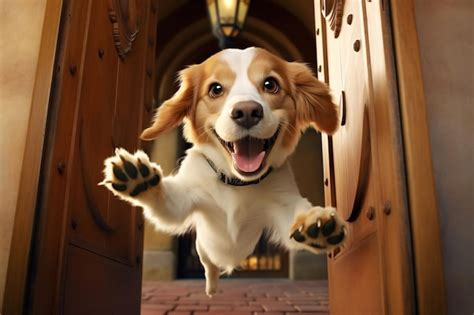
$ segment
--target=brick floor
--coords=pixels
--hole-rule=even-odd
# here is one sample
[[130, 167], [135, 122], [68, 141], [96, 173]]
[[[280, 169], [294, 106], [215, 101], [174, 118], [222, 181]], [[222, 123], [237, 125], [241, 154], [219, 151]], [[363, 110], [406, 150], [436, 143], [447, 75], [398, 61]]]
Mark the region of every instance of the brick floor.
[[212, 298], [208, 298], [204, 292], [204, 280], [183, 280], [156, 282], [144, 282], [142, 292], [142, 315], [264, 315], [291, 315], [295, 314], [308, 315], [314, 314], [321, 315], [329, 313], [328, 304], [327, 281], [295, 281], [275, 279], [221, 279], [219, 285], [219, 292]]

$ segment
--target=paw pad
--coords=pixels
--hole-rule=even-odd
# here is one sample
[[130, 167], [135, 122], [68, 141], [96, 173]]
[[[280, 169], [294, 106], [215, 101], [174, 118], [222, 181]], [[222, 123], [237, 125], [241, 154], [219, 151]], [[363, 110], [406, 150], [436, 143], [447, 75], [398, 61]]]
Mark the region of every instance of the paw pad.
[[148, 157], [143, 151], [138, 151], [133, 155], [122, 149], [117, 149], [114, 156], [106, 159], [104, 172], [105, 178], [101, 184], [104, 185], [117, 195], [124, 197], [136, 197], [151, 188], [159, 184], [161, 177], [161, 172], [158, 165], [150, 162]]
[[319, 252], [332, 250], [333, 248], [342, 246], [346, 238], [346, 226], [342, 219], [338, 216], [336, 210], [331, 208], [327, 209], [325, 208], [315, 207], [297, 216], [290, 233], [290, 238], [312, 251]]

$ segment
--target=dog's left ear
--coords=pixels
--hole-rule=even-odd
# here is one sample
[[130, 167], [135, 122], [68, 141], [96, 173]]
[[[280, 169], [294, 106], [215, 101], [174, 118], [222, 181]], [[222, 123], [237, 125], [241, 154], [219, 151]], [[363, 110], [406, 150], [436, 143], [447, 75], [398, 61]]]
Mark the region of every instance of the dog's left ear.
[[293, 92], [296, 105], [296, 113], [298, 125], [304, 127], [311, 125], [319, 130], [332, 135], [338, 128], [339, 122], [338, 106], [334, 104], [328, 88], [326, 84], [316, 79], [309, 67], [304, 64], [292, 61], [289, 65], [289, 73], [293, 86]]
[[141, 139], [146, 140], [152, 140], [157, 138], [161, 134], [169, 131], [175, 128], [182, 123], [183, 119], [192, 115], [192, 110], [197, 99], [197, 87], [199, 79], [199, 65], [193, 65], [181, 71], [179, 75], [180, 82], [180, 86], [178, 90], [171, 98], [166, 101], [159, 107], [154, 119], [152, 126], [144, 130], [141, 135]]

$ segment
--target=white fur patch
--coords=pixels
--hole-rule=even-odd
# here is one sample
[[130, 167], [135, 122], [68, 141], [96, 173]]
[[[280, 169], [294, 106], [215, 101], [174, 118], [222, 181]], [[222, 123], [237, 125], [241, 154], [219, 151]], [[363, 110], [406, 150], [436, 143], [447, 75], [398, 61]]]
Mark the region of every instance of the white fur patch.
[[[248, 76], [249, 68], [255, 56], [255, 48], [251, 47], [244, 50], [236, 49], [228, 49], [222, 52], [222, 60], [226, 62], [236, 77], [235, 81], [229, 91], [222, 111], [215, 124], [215, 128], [220, 137], [227, 141], [234, 141], [249, 135], [258, 138], [269, 138], [275, 133], [278, 127], [279, 121], [272, 112], [269, 106], [261, 96], [257, 87], [251, 81]], [[260, 123], [249, 130], [244, 129], [236, 124], [231, 118], [230, 114], [235, 104], [242, 101], [254, 101], [262, 105], [264, 114], [264, 118], [260, 122]]]

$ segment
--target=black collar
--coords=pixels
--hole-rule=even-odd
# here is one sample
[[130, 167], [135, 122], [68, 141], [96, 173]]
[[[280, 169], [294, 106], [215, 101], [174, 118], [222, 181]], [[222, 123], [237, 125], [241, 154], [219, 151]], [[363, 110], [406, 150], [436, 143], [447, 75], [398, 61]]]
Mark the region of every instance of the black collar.
[[250, 181], [243, 181], [236, 177], [229, 177], [223, 173], [218, 170], [216, 166], [210, 159], [205, 156], [204, 157], [210, 166], [218, 176], [219, 180], [226, 184], [234, 186], [245, 186], [257, 184], [259, 183], [266, 177], [271, 173], [272, 169], [271, 166], [260, 178]]

